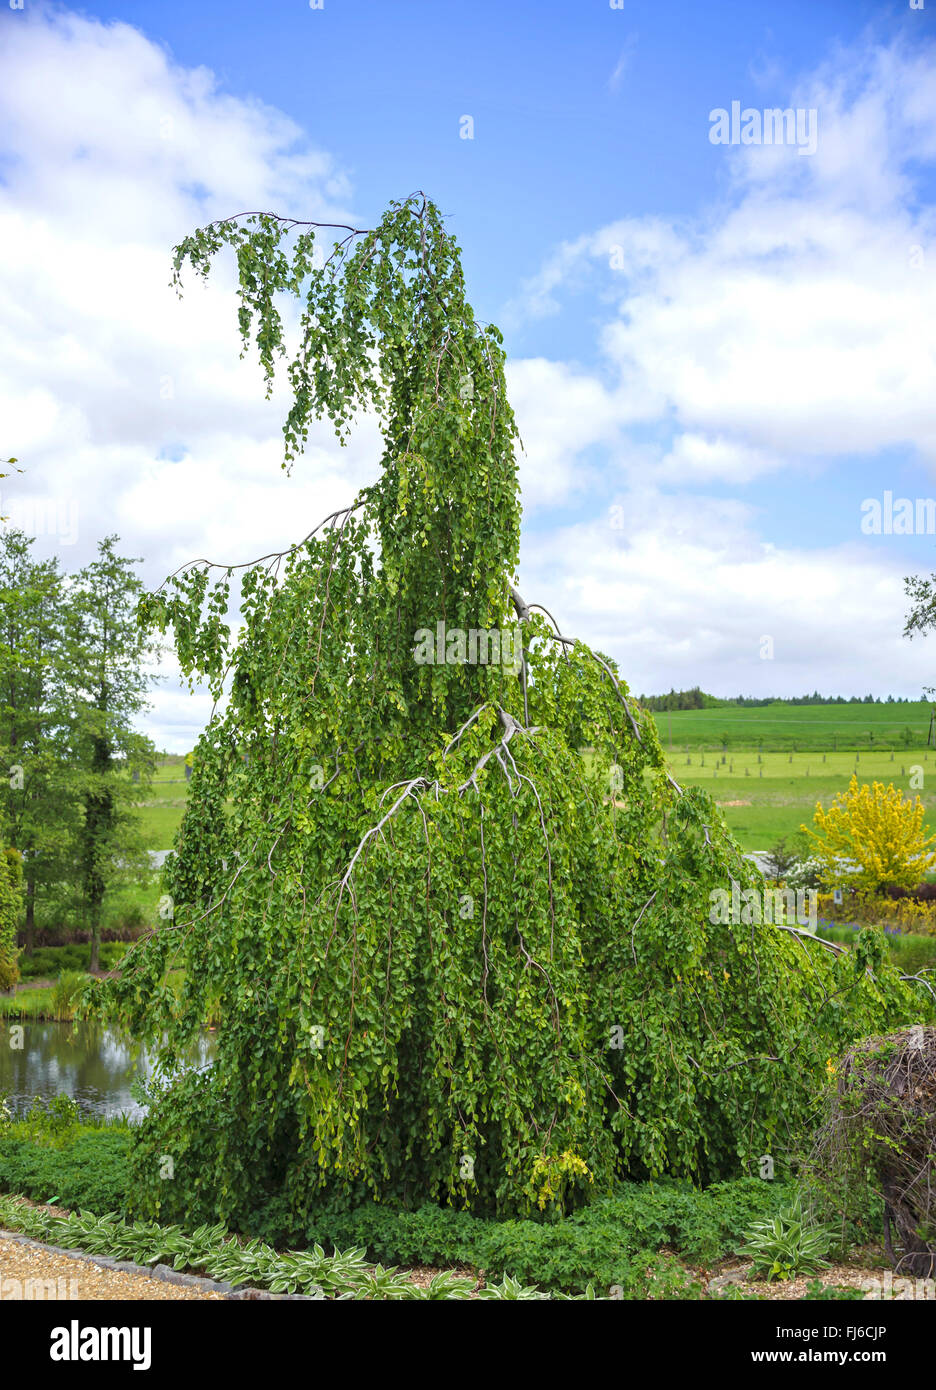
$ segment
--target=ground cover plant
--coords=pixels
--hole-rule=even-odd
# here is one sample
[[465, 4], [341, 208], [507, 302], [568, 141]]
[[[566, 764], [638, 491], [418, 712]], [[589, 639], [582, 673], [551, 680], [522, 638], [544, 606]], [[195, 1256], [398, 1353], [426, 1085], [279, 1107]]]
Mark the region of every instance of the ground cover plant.
[[[325, 1200], [290, 1230], [279, 1226], [273, 1209], [258, 1215], [239, 1238], [277, 1251], [354, 1250], [373, 1265], [483, 1271], [488, 1282], [499, 1283], [509, 1277], [551, 1293], [585, 1293], [590, 1285], [602, 1297], [699, 1296], [699, 1267], [709, 1267], [726, 1258], [759, 1222], [770, 1220], [793, 1195], [787, 1184], [745, 1179], [700, 1190], [685, 1182], [619, 1184], [613, 1193], [565, 1220], [484, 1218], [427, 1203], [415, 1210], [370, 1203], [351, 1209]], [[56, 1117], [40, 1110], [39, 1120], [12, 1122], [0, 1136], [0, 1191], [73, 1209], [74, 1213], [109, 1213], [106, 1224], [118, 1235], [122, 1228], [153, 1229], [153, 1223], [132, 1222], [125, 1159], [132, 1135], [124, 1124], [54, 1126]], [[62, 1230], [74, 1236], [78, 1228], [73, 1221]], [[160, 1257], [150, 1249], [146, 1260]]]
[[[428, 1267], [483, 1280], [488, 1286], [535, 1288], [551, 1295], [634, 1298], [699, 1298], [708, 1276], [735, 1253], [753, 1262], [753, 1277], [792, 1278], [814, 1267], [817, 1239], [831, 1259], [866, 1264], [868, 1242], [881, 1243], [882, 1205], [871, 1193], [855, 1204], [848, 1222], [834, 1221], [828, 1229], [802, 1213], [800, 1186], [789, 1182], [748, 1178], [700, 1188], [684, 1180], [620, 1184], [564, 1220], [544, 1213], [506, 1220], [480, 1216], [427, 1202], [415, 1208], [369, 1202], [356, 1205], [325, 1195], [299, 1218], [279, 1196], [252, 1214], [236, 1234], [216, 1225], [216, 1249], [236, 1235], [237, 1243], [266, 1251], [257, 1262], [245, 1257], [234, 1281], [265, 1284], [284, 1277], [278, 1258], [285, 1252], [341, 1252], [351, 1251], [357, 1268], [381, 1266], [380, 1292], [365, 1295], [397, 1297], [403, 1282], [385, 1274], [388, 1268]], [[134, 1217], [127, 1161], [134, 1130], [124, 1120], [81, 1120], [72, 1101], [60, 1096], [48, 1104], [36, 1101], [25, 1116], [16, 1120], [0, 1100], [0, 1191], [9, 1195], [0, 1223], [26, 1231], [22, 1218], [40, 1223], [39, 1236], [103, 1253], [125, 1253], [149, 1263], [161, 1258], [181, 1268], [204, 1267], [197, 1255], [199, 1233], [192, 1227], [192, 1238]], [[44, 1224], [51, 1214], [24, 1208], [17, 1195], [71, 1209], [72, 1215], [53, 1229]]]

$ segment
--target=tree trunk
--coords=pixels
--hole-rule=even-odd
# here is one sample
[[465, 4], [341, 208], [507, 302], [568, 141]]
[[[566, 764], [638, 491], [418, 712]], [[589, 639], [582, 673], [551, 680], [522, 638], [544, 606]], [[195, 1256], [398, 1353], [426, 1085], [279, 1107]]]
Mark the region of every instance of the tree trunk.
[[93, 974], [99, 967], [102, 906], [106, 888], [106, 877], [102, 866], [110, 851], [110, 841], [114, 820], [113, 796], [103, 779], [111, 769], [111, 750], [106, 738], [96, 737], [93, 742], [91, 769], [97, 780], [85, 799], [84, 860], [85, 899], [87, 904], [91, 930], [91, 956], [89, 969]]
[[101, 924], [100, 902], [92, 904], [91, 921], [91, 951], [89, 967], [89, 972], [93, 974], [97, 972], [99, 968]]
[[31, 877], [26, 878], [25, 929], [24, 954], [30, 957], [33, 953], [35, 944], [35, 880]]

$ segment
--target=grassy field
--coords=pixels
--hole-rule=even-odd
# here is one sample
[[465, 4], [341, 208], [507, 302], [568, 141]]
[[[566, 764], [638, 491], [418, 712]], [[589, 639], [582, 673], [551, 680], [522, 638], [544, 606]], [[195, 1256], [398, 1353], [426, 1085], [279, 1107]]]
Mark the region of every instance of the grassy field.
[[150, 788], [150, 794], [140, 807], [142, 825], [148, 847], [154, 850], [167, 850], [171, 848], [174, 835], [181, 821], [188, 797], [189, 785], [185, 778], [181, 758], [160, 761]]
[[[928, 831], [936, 830], [936, 750], [848, 754], [828, 752], [758, 754], [757, 749], [730, 751], [726, 754], [673, 752], [668, 759], [675, 779], [684, 784], [704, 786], [721, 805], [726, 821], [745, 850], [768, 850], [779, 838], [793, 836], [803, 823], [811, 825], [817, 800], [827, 806], [837, 794], [845, 790], [853, 772], [861, 783], [880, 782], [898, 787], [908, 796], [919, 796], [933, 821]], [[910, 782], [913, 767], [922, 770], [922, 786], [911, 788]]]
[[[793, 752], [758, 752], [756, 741], [745, 748], [729, 746], [728, 752], [703, 750], [697, 741], [688, 740], [689, 748], [665, 745], [673, 775], [680, 783], [705, 786], [721, 805], [728, 824], [745, 850], [767, 850], [780, 838], [795, 835], [802, 823], [811, 824], [817, 800], [827, 805], [847, 786], [853, 771], [861, 782], [892, 783], [910, 796], [919, 795], [934, 821], [929, 830], [936, 831], [936, 750], [924, 748], [844, 752], [818, 749]], [[161, 763], [141, 813], [148, 845], [155, 850], [169, 850], [187, 801], [188, 789], [181, 763]], [[808, 722], [808, 715], [837, 711], [835, 706], [793, 708]], [[672, 715], [686, 721], [709, 714], [705, 711], [685, 711]], [[923, 786], [910, 788], [914, 768], [923, 770]], [[739, 713], [757, 715], [769, 714], [771, 707]], [[837, 727], [830, 721], [823, 722], [824, 730]], [[756, 721], [748, 721], [748, 727], [757, 730]]]
[[751, 749], [765, 751], [825, 751], [860, 750], [868, 752], [878, 749], [903, 751], [926, 746], [932, 705], [924, 701], [904, 704], [866, 704], [791, 706], [777, 703], [759, 708], [731, 707], [656, 713], [655, 717], [661, 740], [667, 749], [681, 750], [706, 748]]

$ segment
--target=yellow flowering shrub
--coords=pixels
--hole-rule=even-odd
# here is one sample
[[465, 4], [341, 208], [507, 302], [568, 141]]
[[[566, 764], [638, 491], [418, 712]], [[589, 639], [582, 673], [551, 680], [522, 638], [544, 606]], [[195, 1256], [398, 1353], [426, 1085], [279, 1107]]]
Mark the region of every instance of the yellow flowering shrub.
[[803, 826], [812, 839], [814, 852], [823, 865], [822, 875], [826, 887], [851, 887], [860, 895], [873, 893], [887, 882], [907, 889], [914, 887], [936, 860], [936, 835], [927, 836], [924, 831], [925, 807], [918, 797], [904, 797], [901, 789], [879, 783], [860, 785], [853, 775], [847, 791], [838, 795], [827, 810], [817, 803], [813, 830]]

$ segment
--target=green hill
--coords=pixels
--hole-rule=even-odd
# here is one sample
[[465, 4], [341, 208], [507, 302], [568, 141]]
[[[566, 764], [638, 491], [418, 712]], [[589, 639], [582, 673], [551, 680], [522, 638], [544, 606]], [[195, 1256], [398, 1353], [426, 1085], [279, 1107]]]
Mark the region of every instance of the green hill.
[[664, 746], [681, 752], [688, 749], [783, 751], [909, 750], [926, 748], [932, 707], [928, 702], [801, 705], [777, 701], [763, 707], [746, 707], [730, 703], [722, 707], [656, 712], [654, 716]]

